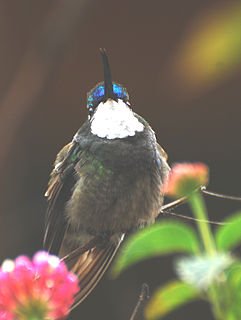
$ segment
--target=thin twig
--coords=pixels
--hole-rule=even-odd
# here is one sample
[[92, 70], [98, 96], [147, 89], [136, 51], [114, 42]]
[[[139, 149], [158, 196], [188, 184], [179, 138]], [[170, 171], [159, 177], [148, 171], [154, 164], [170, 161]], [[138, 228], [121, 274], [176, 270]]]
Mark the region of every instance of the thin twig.
[[205, 186], [202, 186], [200, 190], [201, 190], [201, 192], [207, 195], [219, 198], [221, 198], [229, 200], [237, 201], [241, 201], [241, 197], [226, 195], [214, 192], [208, 191]]
[[197, 222], [198, 221], [211, 224], [218, 225], [226, 225], [230, 223], [216, 221], [208, 220], [202, 220], [187, 216], [183, 215], [178, 213], [178, 214], [171, 211], [167, 211], [169, 212], [163, 212], [161, 213], [166, 214], [174, 216], [180, 218]]
[[180, 198], [167, 204], [162, 206], [160, 212], [160, 213], [164, 213], [168, 212], [168, 210], [172, 208], [172, 209], [179, 206], [180, 205], [185, 203], [187, 199], [187, 197], [184, 197]]
[[130, 320], [135, 320], [135, 318], [137, 314], [144, 302], [148, 299], [149, 299], [149, 286], [145, 283], [143, 283], [142, 286], [140, 295], [136, 305], [130, 318]]

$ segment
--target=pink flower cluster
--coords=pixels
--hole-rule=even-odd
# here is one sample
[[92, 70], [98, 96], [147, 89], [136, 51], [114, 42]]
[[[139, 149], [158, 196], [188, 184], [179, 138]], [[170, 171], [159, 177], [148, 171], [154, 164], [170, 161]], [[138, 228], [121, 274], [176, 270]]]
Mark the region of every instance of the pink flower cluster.
[[186, 196], [201, 186], [208, 184], [208, 176], [209, 172], [208, 168], [205, 164], [201, 163], [179, 163], [174, 165], [168, 178], [164, 183], [163, 190], [164, 194], [174, 197], [179, 197]]
[[58, 257], [51, 255], [43, 251], [41, 251], [35, 254], [32, 261], [27, 256], [19, 256], [15, 261], [7, 260], [3, 263], [0, 269], [0, 319], [6, 320], [19, 319], [28, 319], [34, 316], [41, 319], [57, 319], [65, 317], [69, 312], [70, 307], [74, 301], [74, 295], [79, 291], [78, 282], [76, 275], [68, 271], [65, 264]]

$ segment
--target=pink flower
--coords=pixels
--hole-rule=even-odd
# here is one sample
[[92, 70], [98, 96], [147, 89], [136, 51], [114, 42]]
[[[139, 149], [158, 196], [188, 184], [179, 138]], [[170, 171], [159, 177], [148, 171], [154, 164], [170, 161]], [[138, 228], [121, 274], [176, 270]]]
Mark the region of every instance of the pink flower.
[[5, 260], [0, 269], [0, 319], [6, 320], [27, 319], [34, 316], [39, 319], [57, 319], [65, 317], [69, 313], [69, 309], [74, 301], [74, 295], [79, 291], [78, 282], [76, 275], [68, 271], [64, 263], [56, 256], [51, 255], [43, 251], [41, 251], [35, 254], [32, 261], [27, 256], [19, 256], [15, 261]]
[[208, 168], [205, 164], [201, 163], [179, 163], [174, 165], [168, 178], [163, 185], [163, 190], [164, 194], [174, 197], [181, 197], [186, 196], [201, 186], [208, 184], [208, 172], [209, 172]]

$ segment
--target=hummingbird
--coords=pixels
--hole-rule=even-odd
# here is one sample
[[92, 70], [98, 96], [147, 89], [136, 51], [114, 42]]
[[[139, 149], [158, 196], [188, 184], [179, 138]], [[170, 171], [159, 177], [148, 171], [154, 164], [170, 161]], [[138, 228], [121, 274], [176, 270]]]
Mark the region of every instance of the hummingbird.
[[170, 168], [167, 162], [167, 154], [157, 142], [155, 134], [148, 122], [132, 110], [127, 89], [120, 84], [113, 82], [107, 54], [105, 49], [101, 49], [104, 71], [104, 81], [97, 84], [87, 95], [88, 118], [74, 136], [71, 142], [64, 147], [57, 155], [46, 193], [48, 204], [45, 220], [44, 249], [62, 257], [71, 270], [77, 274], [79, 282], [80, 290], [76, 296], [72, 309], [83, 301], [96, 286], [110, 264], [126, 234], [155, 222], [163, 202], [162, 184], [170, 172]]

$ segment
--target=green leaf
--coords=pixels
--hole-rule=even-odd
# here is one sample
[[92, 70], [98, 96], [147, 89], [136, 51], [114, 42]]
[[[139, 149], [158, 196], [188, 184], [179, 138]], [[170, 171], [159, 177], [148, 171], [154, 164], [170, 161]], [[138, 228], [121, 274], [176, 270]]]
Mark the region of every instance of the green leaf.
[[236, 294], [232, 297], [232, 300], [234, 300], [234, 296], [237, 297], [238, 302], [239, 300], [240, 312], [241, 310], [241, 303], [240, 305], [241, 297], [241, 261], [238, 261], [232, 265], [226, 272], [226, 274], [227, 280], [232, 289], [234, 290]]
[[218, 228], [215, 234], [216, 241], [218, 249], [223, 250], [221, 251], [226, 251], [235, 247], [241, 244], [241, 212], [239, 212], [226, 219], [224, 222], [228, 223], [227, 224]]
[[232, 320], [241, 319], [241, 305], [240, 300], [241, 302], [241, 262], [239, 261], [238, 261], [232, 265], [225, 273], [226, 273], [228, 287], [229, 293], [228, 299], [226, 301], [227, 305], [226, 310], [227, 308], [227, 320]]
[[112, 269], [112, 275], [116, 276], [128, 267], [138, 262], [151, 257], [178, 252], [197, 253], [200, 251], [199, 243], [196, 235], [192, 228], [186, 224], [171, 221], [163, 221], [139, 231], [131, 237], [128, 240], [123, 247], [118, 256]]
[[195, 289], [195, 288], [188, 284], [184, 283], [180, 281], [173, 281], [158, 289], [147, 305], [145, 311], [145, 315], [147, 320], [159, 319], [165, 315], [169, 312], [184, 304], [191, 302], [199, 297], [199, 293]]

